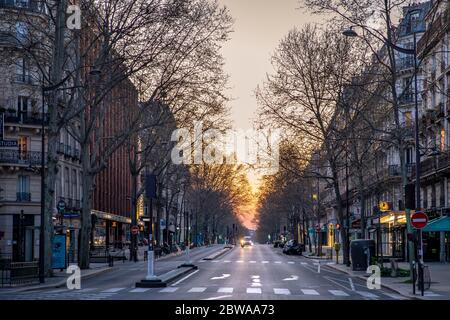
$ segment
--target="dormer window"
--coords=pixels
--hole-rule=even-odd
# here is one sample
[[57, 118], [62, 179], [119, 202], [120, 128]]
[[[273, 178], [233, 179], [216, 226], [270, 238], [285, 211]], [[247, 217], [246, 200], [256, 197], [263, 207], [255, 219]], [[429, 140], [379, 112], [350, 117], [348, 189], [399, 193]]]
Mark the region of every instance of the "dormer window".
[[412, 31], [416, 31], [418, 28], [420, 24], [420, 13], [419, 11], [415, 11], [410, 13], [410, 23], [411, 29]]

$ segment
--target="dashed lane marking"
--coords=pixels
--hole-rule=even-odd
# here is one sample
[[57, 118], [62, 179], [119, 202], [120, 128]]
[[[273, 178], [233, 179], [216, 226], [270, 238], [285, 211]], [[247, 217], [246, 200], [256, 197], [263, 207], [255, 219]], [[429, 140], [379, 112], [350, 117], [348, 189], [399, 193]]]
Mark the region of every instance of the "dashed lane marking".
[[203, 292], [208, 288], [204, 287], [195, 287], [191, 288], [189, 291], [188, 289], [188, 293], [201, 293]]
[[341, 290], [328, 290], [329, 292], [335, 296], [339, 296], [344, 297], [344, 296], [348, 296], [350, 295]]

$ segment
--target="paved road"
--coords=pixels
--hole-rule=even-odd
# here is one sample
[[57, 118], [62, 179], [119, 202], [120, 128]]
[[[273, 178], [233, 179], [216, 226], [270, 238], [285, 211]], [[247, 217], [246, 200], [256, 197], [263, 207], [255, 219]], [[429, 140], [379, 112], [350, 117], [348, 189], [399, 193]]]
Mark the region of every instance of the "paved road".
[[[400, 300], [405, 298], [393, 292], [384, 289], [380, 290], [369, 290], [364, 281], [333, 270], [325, 265], [318, 266], [314, 261], [303, 257], [282, 255], [281, 250], [267, 245], [256, 245], [252, 247], [237, 248], [217, 259], [212, 261], [201, 260], [212, 252], [218, 250], [218, 246], [193, 250], [192, 260], [199, 266], [198, 270], [178, 280], [165, 288], [134, 288], [135, 282], [145, 277], [146, 263], [139, 262], [96, 277], [82, 282], [82, 290], [52, 289], [16, 294], [10, 294], [6, 297], [0, 294], [0, 299], [40, 299], [101, 300], [109, 299], [130, 300], [155, 300], [164, 299], [175, 300], [194, 299], [217, 300], [221, 299], [244, 300], [269, 300], [282, 299], [309, 300], [313, 299], [324, 300], [348, 299], [353, 300], [389, 300], [396, 299]], [[174, 268], [183, 262], [183, 257], [177, 257], [156, 263], [156, 273], [160, 274]]]

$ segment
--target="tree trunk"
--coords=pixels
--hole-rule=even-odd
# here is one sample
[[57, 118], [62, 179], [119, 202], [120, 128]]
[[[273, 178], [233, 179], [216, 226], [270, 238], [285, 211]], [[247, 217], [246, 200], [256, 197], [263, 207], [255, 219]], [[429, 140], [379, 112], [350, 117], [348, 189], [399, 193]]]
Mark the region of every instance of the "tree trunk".
[[[137, 183], [138, 175], [133, 173], [131, 179], [132, 177], [131, 199], [132, 205], [131, 203], [132, 222], [132, 226], [136, 226], [137, 224], [137, 203], [138, 199], [137, 194]], [[137, 261], [137, 235], [135, 235], [131, 234], [130, 260], [131, 261]]]
[[[79, 267], [82, 269], [89, 269], [90, 247], [91, 225], [91, 212], [92, 200], [93, 177], [87, 170], [83, 170], [82, 175], [82, 210], [80, 222], [81, 224], [80, 236], [79, 251]], [[81, 155], [83, 164], [83, 168], [89, 168], [89, 159], [88, 148], [84, 145], [82, 148]]]

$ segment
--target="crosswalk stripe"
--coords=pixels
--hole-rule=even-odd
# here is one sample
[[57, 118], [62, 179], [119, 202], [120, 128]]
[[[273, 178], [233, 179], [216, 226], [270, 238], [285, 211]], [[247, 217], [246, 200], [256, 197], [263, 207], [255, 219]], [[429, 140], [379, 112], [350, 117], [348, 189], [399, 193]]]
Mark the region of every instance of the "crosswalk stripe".
[[151, 289], [149, 288], [136, 288], [132, 290], [131, 289], [130, 293], [141, 293], [146, 292]]
[[269, 262], [267, 261], [262, 261], [263, 264], [267, 264]]
[[230, 263], [232, 261], [228, 260], [226, 260], [222, 262], [226, 263]]
[[301, 262], [301, 265], [307, 265], [309, 263], [303, 262]]
[[221, 261], [219, 260], [214, 260], [211, 262], [215, 263], [219, 263]]
[[372, 293], [364, 291], [358, 291], [356, 292], [364, 297], [371, 298], [379, 298], [378, 296]]
[[276, 288], [272, 289], [274, 290], [274, 294], [281, 295], [289, 295], [291, 294], [289, 289]]
[[120, 291], [126, 288], [111, 288], [106, 290], [101, 291], [101, 293], [115, 293]]
[[289, 261], [288, 264], [295, 264], [295, 262], [291, 261]]
[[275, 261], [274, 263], [277, 264], [281, 264], [283, 262], [279, 261]]
[[201, 293], [205, 291], [206, 289], [206, 287], [195, 287], [191, 288], [189, 291], [188, 289], [188, 293]]
[[225, 287], [223, 288], [219, 288], [217, 292], [220, 293], [233, 293], [234, 288], [233, 290], [233, 288]]
[[235, 262], [239, 263], [243, 263], [245, 261], [241, 260], [239, 260]]
[[178, 287], [167, 287], [165, 288], [160, 290], [159, 292], [162, 293], [172, 293], [178, 290]]
[[341, 290], [329, 290], [330, 293], [336, 296], [348, 296], [350, 295]]
[[320, 295], [316, 290], [310, 289], [301, 289], [302, 292], [306, 295]]
[[247, 288], [246, 291], [247, 293], [252, 294], [261, 294], [262, 292], [260, 288]]
[[256, 263], [256, 261], [250, 261], [251, 265], [252, 264]]

